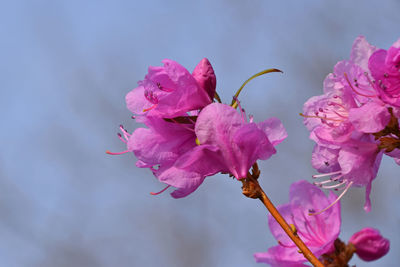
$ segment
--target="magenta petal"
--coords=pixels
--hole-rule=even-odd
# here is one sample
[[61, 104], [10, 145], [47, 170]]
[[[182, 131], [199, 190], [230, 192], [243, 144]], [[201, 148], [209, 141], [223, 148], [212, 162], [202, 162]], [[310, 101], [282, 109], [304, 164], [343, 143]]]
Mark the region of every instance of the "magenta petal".
[[[295, 245], [275, 219], [269, 213], [268, 218], [268, 224], [271, 232], [275, 239], [285, 246], [295, 246]], [[284, 218], [288, 224], [293, 224], [293, 219], [290, 204], [284, 204], [286, 205], [281, 205], [277, 207], [277, 208], [279, 212]]]
[[143, 86], [138, 86], [138, 87], [134, 89], [127, 94], [125, 98], [127, 107], [132, 113], [137, 114], [139, 115], [144, 114], [144, 109], [149, 109], [152, 105], [144, 96], [144, 92], [145, 90]]
[[272, 145], [275, 146], [282, 142], [287, 136], [287, 133], [281, 121], [277, 118], [270, 118], [262, 122], [258, 123], [257, 122], [257, 126], [264, 131]]
[[228, 105], [216, 103], [214, 103], [207, 106], [202, 110], [197, 119], [195, 128], [196, 134], [201, 144], [218, 144], [222, 140], [226, 139], [228, 134], [235, 131], [240, 128], [243, 123], [243, 119], [239, 113], [234, 109]]
[[322, 146], [316, 145], [315, 146], [312, 154], [312, 158], [311, 161], [312, 165], [318, 172], [322, 173], [326, 173], [340, 170], [340, 167], [338, 163], [338, 159], [339, 149], [334, 149]]
[[[268, 139], [266, 135], [263, 131], [259, 129], [255, 123], [246, 123], [234, 133], [232, 137], [232, 159], [236, 159], [236, 164], [230, 168], [235, 171], [232, 173], [237, 173], [237, 178], [245, 178], [249, 169], [255, 163], [257, 159], [265, 160], [269, 158], [276, 153], [275, 149]], [[225, 151], [228, 153], [231, 151]]]
[[364, 71], [368, 71], [368, 60], [372, 53], [376, 51], [377, 49], [376, 47], [369, 44], [366, 40], [364, 36], [360, 36], [355, 39], [355, 40], [353, 44], [350, 59], [352, 61], [356, 64], [360, 66]]
[[218, 148], [210, 145], [202, 145], [194, 148], [181, 156], [171, 168], [161, 173], [158, 177], [160, 181], [177, 188], [171, 195], [176, 198], [183, 197], [193, 192], [204, 180], [206, 176], [210, 176], [222, 171], [226, 171], [225, 167], [220, 161], [221, 157], [218, 152]]
[[267, 252], [261, 253], [255, 253], [254, 255], [256, 262], [261, 263], [267, 263], [274, 267], [304, 267], [309, 266], [302, 263], [307, 261], [304, 256], [300, 253], [298, 251], [297, 247], [291, 248], [287, 248], [280, 246], [275, 246], [270, 248], [269, 248]]
[[128, 141], [128, 150], [133, 151], [137, 158], [147, 164], [154, 165], [176, 160], [178, 156], [196, 146], [194, 133], [188, 129], [184, 128], [180, 125], [173, 123], [167, 122], [161, 119], [150, 119], [145, 122], [152, 128], [139, 128], [134, 131]]
[[349, 119], [353, 125], [358, 131], [366, 133], [374, 133], [378, 132], [382, 130], [386, 127], [390, 120], [391, 116], [386, 106], [382, 103], [378, 103], [374, 101], [375, 102], [369, 102], [358, 108], [354, 108], [350, 109], [349, 114]]
[[379, 161], [380, 163], [380, 157], [378, 157], [378, 147], [376, 144], [372, 143], [357, 141], [353, 140], [353, 144], [342, 148], [339, 153], [338, 161], [341, 167], [342, 173], [348, 177], [349, 181], [352, 181], [355, 186], [365, 186], [371, 182], [375, 178], [376, 174], [376, 162]]
[[[276, 138], [275, 142], [278, 143], [285, 133], [282, 133], [281, 125], [275, 120], [268, 121], [260, 126], [254, 123], [246, 122], [245, 114], [240, 114], [232, 107], [224, 104], [214, 103], [204, 108], [199, 115], [196, 122], [195, 131], [201, 145], [206, 144], [217, 146], [220, 150], [225, 165], [231, 174], [238, 179], [245, 178], [250, 167], [255, 163], [257, 159], [268, 159], [272, 154], [277, 153], [267, 136], [269, 133]], [[274, 126], [278, 127], [278, 129], [269, 129]], [[265, 129], [261, 129], [264, 125]]]
[[373, 77], [378, 80], [382, 80], [384, 78], [385, 68], [385, 61], [387, 53], [387, 51], [382, 49], [380, 49], [373, 53], [369, 59], [369, 68]]
[[195, 68], [193, 72], [192, 71], [192, 75], [202, 89], [207, 92], [207, 93], [211, 100], [214, 99], [214, 95], [216, 90], [216, 77], [213, 69], [211, 65], [211, 64], [207, 58], [203, 58]]

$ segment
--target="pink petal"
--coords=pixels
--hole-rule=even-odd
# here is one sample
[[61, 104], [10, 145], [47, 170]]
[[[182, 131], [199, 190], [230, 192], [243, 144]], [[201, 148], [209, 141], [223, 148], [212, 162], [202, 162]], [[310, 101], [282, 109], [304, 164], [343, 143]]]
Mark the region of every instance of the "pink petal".
[[224, 165], [220, 162], [221, 156], [218, 152], [218, 148], [210, 145], [200, 145], [180, 156], [173, 166], [160, 174], [157, 178], [161, 181], [178, 189], [171, 194], [174, 198], [179, 198], [184, 197], [193, 192], [204, 180], [206, 176], [210, 176], [222, 171], [226, 171]]
[[[268, 222], [269, 228], [274, 238], [282, 244], [286, 246], [296, 246], [293, 242], [283, 230], [282, 228], [273, 217], [269, 213], [268, 218]], [[286, 205], [281, 205], [277, 207], [277, 208], [279, 212], [284, 218], [287, 222], [289, 224], [293, 224], [293, 218], [291, 209], [290, 204], [284, 204]]]
[[390, 120], [391, 116], [387, 108], [383, 103], [379, 103], [375, 101], [364, 104], [364, 105], [358, 108], [354, 108], [350, 109], [349, 114], [349, 119], [353, 125], [358, 131], [366, 133], [375, 133], [380, 131], [384, 129], [388, 124]]
[[193, 72], [192, 71], [192, 75], [202, 89], [207, 93], [211, 100], [213, 100], [216, 89], [216, 77], [213, 69], [211, 65], [211, 64], [207, 58], [203, 58], [195, 68]]
[[283, 125], [279, 119], [277, 118], [270, 118], [262, 122], [256, 124], [260, 129], [264, 131], [272, 145], [275, 146], [280, 143], [287, 137], [287, 133]]
[[360, 36], [355, 39], [355, 40], [353, 44], [350, 59], [352, 61], [356, 64], [360, 66], [364, 71], [368, 71], [368, 60], [372, 53], [376, 51], [377, 49], [376, 47], [369, 44], [366, 40], [364, 36]]
[[322, 146], [316, 145], [315, 146], [312, 155], [312, 159], [311, 161], [312, 165], [318, 172], [322, 173], [326, 173], [340, 170], [340, 167], [338, 163], [338, 159], [339, 149], [334, 149]]
[[127, 107], [132, 113], [139, 115], [144, 114], [143, 110], [149, 108], [153, 105], [144, 97], [144, 92], [145, 90], [143, 86], [139, 86], [128, 93], [125, 98]]
[[307, 261], [303, 255], [299, 253], [297, 248], [287, 248], [280, 246], [276, 246], [269, 248], [267, 252], [254, 254], [257, 263], [267, 263], [274, 267], [283, 267], [281, 266], [290, 267], [304, 267], [309, 265], [302, 264]]
[[243, 119], [239, 113], [229, 105], [214, 103], [207, 106], [202, 110], [197, 119], [195, 129], [196, 135], [199, 140], [201, 144], [218, 144], [222, 140], [226, 139], [228, 133], [236, 131], [244, 123]]

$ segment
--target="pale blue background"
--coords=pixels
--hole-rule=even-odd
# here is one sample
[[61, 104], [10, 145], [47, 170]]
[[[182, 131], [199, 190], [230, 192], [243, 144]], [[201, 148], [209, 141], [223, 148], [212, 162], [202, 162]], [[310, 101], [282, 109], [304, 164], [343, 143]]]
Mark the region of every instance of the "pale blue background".
[[[163, 58], [175, 59], [191, 71], [202, 57], [208, 57], [212, 63], [218, 78], [218, 90], [226, 103], [245, 79], [263, 69], [271, 67], [282, 69], [285, 73], [263, 76], [251, 82], [242, 95], [242, 105], [259, 121], [271, 116], [280, 117], [290, 136], [278, 148], [278, 155], [260, 164], [262, 171], [261, 183], [275, 204], [287, 202], [289, 184], [299, 179], [309, 179], [314, 172], [309, 163], [313, 145], [299, 115], [307, 98], [322, 92], [322, 81], [337, 61], [348, 58], [353, 40], [362, 33], [373, 44], [387, 49], [400, 35], [400, 1], [260, 1], [48, 1], [33, 1], [3, 1], [0, 10], [0, 111], [2, 124], [0, 138], [0, 266], [61, 266], [264, 266], [255, 263], [252, 255], [276, 244], [267, 227], [265, 210], [258, 201], [247, 199], [241, 195], [240, 183], [221, 175], [210, 178], [193, 194], [185, 199], [174, 200], [166, 193], [155, 197], [148, 194], [163, 187], [147, 170], [135, 168], [133, 155], [107, 156], [104, 150], [121, 151], [125, 146], [115, 137], [121, 122], [131, 131], [136, 127], [125, 107], [124, 97], [146, 73], [148, 65], [159, 65]], [[373, 209], [368, 215], [362, 210], [364, 190], [351, 190], [343, 199], [342, 239], [347, 241], [351, 234], [365, 226], [377, 227], [392, 241], [390, 253], [380, 261], [367, 264], [355, 258], [351, 263], [361, 266], [397, 266], [400, 261], [400, 185], [399, 168], [390, 158], [385, 158], [373, 187], [372, 195]]]

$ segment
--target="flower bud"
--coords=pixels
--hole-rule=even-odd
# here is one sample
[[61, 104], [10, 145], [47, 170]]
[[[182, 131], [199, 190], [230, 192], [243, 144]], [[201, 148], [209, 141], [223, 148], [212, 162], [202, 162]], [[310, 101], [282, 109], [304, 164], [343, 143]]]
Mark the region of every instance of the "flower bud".
[[216, 77], [213, 69], [211, 65], [211, 64], [207, 58], [203, 58], [195, 68], [192, 74], [192, 75], [202, 89], [206, 91], [209, 96], [211, 100], [214, 99], [214, 95], [216, 90]]
[[390, 241], [387, 239], [381, 236], [379, 231], [375, 229], [371, 228], [365, 228], [360, 231], [356, 233], [350, 238], [349, 243], [353, 243], [356, 248], [356, 253], [362, 260], [367, 261], [371, 261], [376, 260], [387, 254], [389, 250], [390, 246]]

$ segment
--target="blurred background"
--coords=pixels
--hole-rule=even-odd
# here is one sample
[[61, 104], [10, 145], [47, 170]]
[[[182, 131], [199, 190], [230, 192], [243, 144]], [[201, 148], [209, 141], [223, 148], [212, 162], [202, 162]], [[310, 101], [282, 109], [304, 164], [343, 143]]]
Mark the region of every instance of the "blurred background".
[[[349, 58], [352, 42], [359, 35], [365, 35], [369, 43], [387, 49], [400, 35], [400, 1], [344, 1], [241, 1], [237, 0], [205, 1], [49, 1], [3, 1], [0, 13], [0, 83], [1, 140], [0, 166], [0, 266], [11, 267], [18, 266], [89, 266], [263, 266], [254, 262], [253, 253], [265, 251], [276, 243], [268, 229], [266, 211], [258, 201], [245, 198], [241, 193], [241, 184], [223, 174], [208, 178], [198, 190], [187, 198], [176, 200], [167, 193], [152, 197], [149, 193], [164, 188], [148, 170], [135, 168], [135, 155], [108, 156], [104, 150], [119, 151], [126, 149], [116, 136], [121, 123], [131, 132], [137, 127], [125, 105], [124, 97], [146, 73], [149, 65], [158, 66], [165, 57], [176, 60], [191, 71], [204, 56], [210, 59], [217, 76], [217, 89], [224, 101], [228, 102], [241, 83], [256, 72], [273, 67], [283, 70], [284, 74], [275, 73], [260, 77], [248, 84], [241, 97], [243, 107], [259, 121], [275, 115], [282, 120], [289, 134], [288, 139], [277, 147], [278, 153], [266, 162], [260, 162], [262, 186], [276, 205], [288, 202], [288, 190], [291, 183], [300, 179], [309, 179], [315, 172], [309, 164], [313, 145], [298, 113], [307, 99], [322, 92], [322, 82], [337, 61]], [[340, 236], [345, 242], [355, 232], [366, 226], [379, 228], [384, 236], [391, 239], [391, 252], [380, 261], [369, 263], [361, 262], [356, 255], [350, 263], [360, 266], [397, 266], [400, 261], [400, 191], [399, 168], [391, 158], [384, 158], [372, 191], [372, 213], [363, 212], [364, 189], [352, 189], [342, 200], [342, 232]]]

